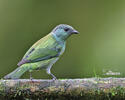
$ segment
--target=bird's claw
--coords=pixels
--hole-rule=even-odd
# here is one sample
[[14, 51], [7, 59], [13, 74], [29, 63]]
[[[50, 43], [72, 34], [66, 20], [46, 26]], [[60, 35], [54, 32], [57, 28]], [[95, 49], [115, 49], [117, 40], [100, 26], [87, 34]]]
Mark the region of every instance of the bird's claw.
[[33, 77], [30, 77], [30, 80], [33, 80]]
[[54, 81], [57, 80], [56, 76], [55, 78], [54, 76], [52, 80]]

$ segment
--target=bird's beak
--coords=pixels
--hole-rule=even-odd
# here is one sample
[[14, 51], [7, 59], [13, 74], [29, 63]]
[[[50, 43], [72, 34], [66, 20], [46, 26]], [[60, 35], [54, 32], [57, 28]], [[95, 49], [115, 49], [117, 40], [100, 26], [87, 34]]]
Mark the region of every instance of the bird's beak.
[[79, 34], [79, 32], [75, 30], [74, 31], [73, 29], [72, 34]]

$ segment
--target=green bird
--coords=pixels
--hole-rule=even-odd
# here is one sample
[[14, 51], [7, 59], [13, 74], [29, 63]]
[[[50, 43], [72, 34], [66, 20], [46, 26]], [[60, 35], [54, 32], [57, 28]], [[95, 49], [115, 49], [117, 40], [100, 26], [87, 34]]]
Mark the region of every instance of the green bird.
[[78, 34], [79, 32], [77, 31], [72, 27], [68, 25], [64, 24], [59, 24], [61, 25], [56, 26], [49, 34], [42, 38], [33, 45], [26, 53], [20, 62], [16, 65], [20, 66], [12, 72], [5, 76], [4, 79], [17, 79], [21, 77], [25, 72], [29, 71], [30, 73], [30, 78], [33, 78], [31, 77], [31, 73], [34, 69], [35, 70], [45, 69], [48, 74], [51, 75], [54, 80], [57, 78], [52, 74], [50, 68], [51, 70], [52, 65], [58, 60], [63, 53], [65, 49], [66, 44], [66, 40], [73, 34]]

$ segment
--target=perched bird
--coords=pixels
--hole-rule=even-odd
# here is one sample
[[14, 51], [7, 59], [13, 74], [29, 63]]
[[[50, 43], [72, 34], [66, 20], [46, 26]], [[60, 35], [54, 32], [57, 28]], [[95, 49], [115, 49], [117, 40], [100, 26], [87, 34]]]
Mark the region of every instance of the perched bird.
[[[50, 70], [52, 66], [60, 57], [63, 53], [65, 49], [66, 41], [68, 38], [69, 37], [73, 34], [78, 34], [79, 32], [77, 31], [72, 27], [68, 25], [64, 24], [59, 24], [61, 25], [56, 26], [49, 34], [42, 38], [33, 45], [26, 53], [20, 62], [17, 64], [19, 67], [9, 74], [4, 77], [4, 79], [17, 79], [21, 77], [25, 72], [29, 71], [31, 73], [34, 70], [45, 69], [48, 74], [52, 76], [55, 81], [56, 77], [52, 74]], [[31, 78], [31, 74], [30, 73], [30, 78]]]

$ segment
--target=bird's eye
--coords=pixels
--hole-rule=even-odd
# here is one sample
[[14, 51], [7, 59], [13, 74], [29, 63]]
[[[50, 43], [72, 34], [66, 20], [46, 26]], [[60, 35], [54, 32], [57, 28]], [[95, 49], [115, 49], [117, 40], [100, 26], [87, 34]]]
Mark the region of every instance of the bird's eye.
[[63, 29], [67, 32], [69, 29], [70, 28], [67, 28]]

